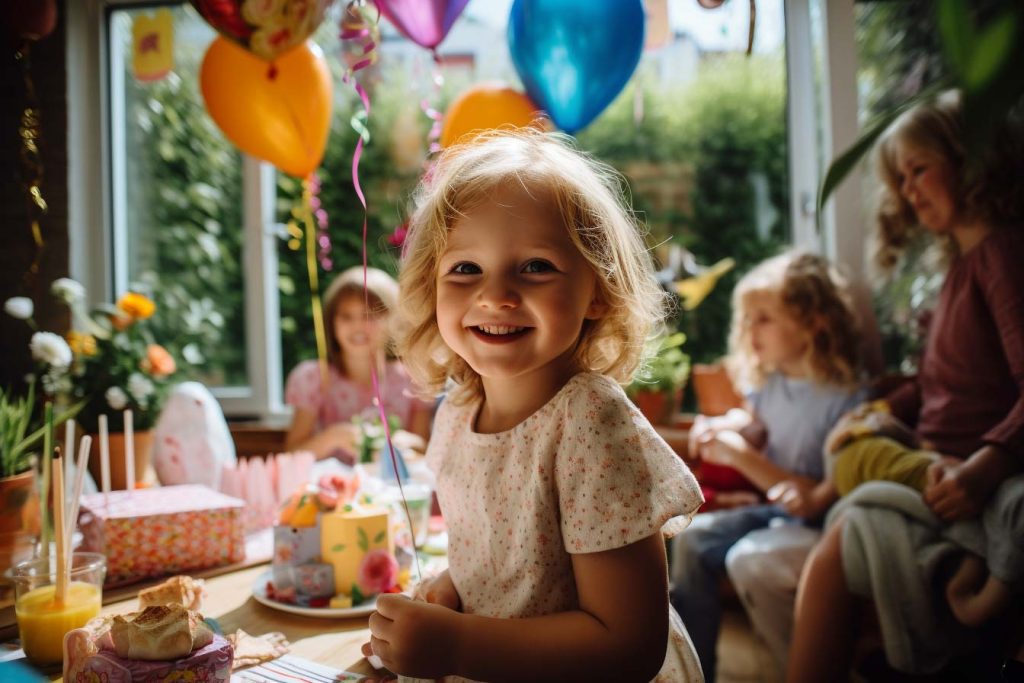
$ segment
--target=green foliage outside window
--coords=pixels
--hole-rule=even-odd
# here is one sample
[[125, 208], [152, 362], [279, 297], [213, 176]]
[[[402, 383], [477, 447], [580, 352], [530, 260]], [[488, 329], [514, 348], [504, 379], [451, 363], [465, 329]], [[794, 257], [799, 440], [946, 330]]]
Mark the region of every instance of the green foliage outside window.
[[[782, 56], [752, 58], [725, 56], [705, 61], [695, 82], [662, 90], [651, 76], [640, 74], [603, 116], [579, 136], [579, 145], [623, 171], [631, 183], [634, 205], [650, 226], [652, 250], [667, 239], [680, 243], [707, 265], [729, 255], [739, 264], [696, 311], [682, 314], [674, 324], [687, 335], [685, 350], [697, 363], [716, 359], [725, 349], [731, 287], [740, 274], [788, 241], [784, 67]], [[241, 255], [240, 159], [205, 113], [195, 85], [173, 75], [157, 84], [140, 87], [132, 114], [138, 121], [136, 137], [128, 141], [135, 160], [154, 181], [146, 189], [154, 239], [145, 281], [173, 335], [172, 352], [187, 347], [193, 352], [178, 355], [202, 369], [201, 377], [230, 382], [245, 375]], [[425, 144], [428, 122], [403, 74], [382, 71], [372, 93], [373, 109], [368, 124], [371, 135], [358, 170], [369, 206], [367, 218], [370, 263], [395, 273], [398, 253], [385, 239], [406, 218], [409, 198], [421, 171], [412, 146]], [[319, 271], [321, 293], [333, 275], [361, 262], [363, 211], [351, 183], [351, 161], [357, 133], [348, 125], [357, 98], [338, 82], [334, 123], [322, 168], [320, 200], [328, 213], [333, 265], [332, 272]], [[278, 247], [283, 372], [316, 355], [304, 250], [292, 251], [283, 239]], [[283, 224], [302, 191], [298, 180], [279, 174], [277, 214]], [[644, 116], [635, 118], [636, 88], [641, 88]], [[454, 94], [446, 91], [441, 105]], [[396, 165], [396, 154], [407, 161]]]

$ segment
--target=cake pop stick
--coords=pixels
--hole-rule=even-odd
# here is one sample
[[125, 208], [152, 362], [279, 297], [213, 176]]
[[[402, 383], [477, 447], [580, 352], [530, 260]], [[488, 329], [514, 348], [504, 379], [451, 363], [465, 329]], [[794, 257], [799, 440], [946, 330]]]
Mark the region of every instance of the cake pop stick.
[[134, 490], [135, 486], [135, 469], [134, 446], [133, 414], [131, 409], [127, 409], [124, 413], [125, 464], [126, 490], [130, 492]]

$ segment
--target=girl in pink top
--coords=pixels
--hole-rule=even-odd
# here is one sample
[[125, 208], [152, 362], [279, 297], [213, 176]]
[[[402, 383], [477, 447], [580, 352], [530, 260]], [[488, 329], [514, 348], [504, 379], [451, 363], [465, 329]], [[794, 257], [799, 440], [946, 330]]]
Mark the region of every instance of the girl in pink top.
[[618, 178], [611, 169], [570, 148], [560, 137], [535, 132], [495, 133], [447, 150], [419, 191], [401, 271], [401, 313], [408, 326], [398, 345], [411, 373], [430, 389], [452, 386], [438, 413], [426, 459], [437, 474], [437, 494], [449, 527], [449, 570], [420, 587], [426, 601], [383, 595], [369, 621], [372, 638], [363, 653], [375, 653], [391, 671], [414, 677], [485, 680], [625, 680], [700, 681], [702, 676], [686, 631], [668, 601], [665, 537], [683, 529], [702, 501], [695, 478], [625, 396], [620, 384], [631, 378], [645, 340], [663, 317], [665, 296], [657, 285], [641, 232], [623, 202]]
[[394, 435], [397, 448], [410, 447], [421, 449], [428, 434], [432, 405], [415, 397], [409, 377], [402, 364], [388, 354], [390, 313], [395, 310], [398, 297], [398, 284], [389, 274], [371, 267], [366, 273], [367, 295], [363, 294], [364, 273], [360, 265], [341, 273], [327, 289], [324, 299], [328, 360], [325, 376], [317, 360], [303, 361], [289, 375], [286, 385], [285, 399], [294, 409], [293, 419], [286, 438], [286, 447], [290, 450], [311, 450], [320, 458], [336, 455], [351, 462], [354, 457], [358, 428], [350, 421], [357, 415], [371, 420], [378, 415], [371, 373], [372, 366], [376, 368], [385, 414], [399, 417], [405, 431]]

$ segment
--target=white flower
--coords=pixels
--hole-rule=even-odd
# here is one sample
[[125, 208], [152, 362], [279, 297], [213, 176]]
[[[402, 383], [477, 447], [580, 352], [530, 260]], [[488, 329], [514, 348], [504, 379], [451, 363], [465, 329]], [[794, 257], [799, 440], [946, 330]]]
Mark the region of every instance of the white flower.
[[123, 410], [127, 405], [128, 396], [120, 387], [112, 386], [105, 393], [105, 397], [108, 404], [113, 410]]
[[129, 375], [127, 386], [128, 391], [137, 402], [144, 404], [154, 389], [154, 385], [149, 379], [140, 373], [136, 372]]
[[30, 341], [30, 348], [33, 359], [58, 368], [67, 368], [71, 364], [73, 356], [70, 348], [65, 340], [59, 335], [49, 332], [35, 332]]
[[57, 298], [70, 305], [83, 301], [86, 293], [84, 286], [72, 279], [68, 278], [59, 278], [52, 283], [51, 292]]
[[26, 297], [11, 297], [5, 302], [4, 307], [5, 312], [16, 319], [26, 320], [32, 317], [34, 310], [33, 301]]
[[53, 396], [69, 394], [73, 387], [71, 378], [64, 368], [52, 367], [41, 376], [41, 382], [44, 392], [49, 395]]

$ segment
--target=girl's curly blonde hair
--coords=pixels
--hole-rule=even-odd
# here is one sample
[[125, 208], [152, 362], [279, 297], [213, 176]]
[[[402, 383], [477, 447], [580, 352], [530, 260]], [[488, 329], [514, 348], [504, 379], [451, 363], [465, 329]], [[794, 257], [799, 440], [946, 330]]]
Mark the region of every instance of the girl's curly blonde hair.
[[764, 261], [747, 273], [736, 285], [732, 298], [733, 314], [726, 365], [734, 382], [745, 391], [762, 387], [767, 374], [774, 369], [763, 367], [754, 351], [747, 321], [749, 304], [756, 296], [775, 296], [785, 315], [789, 316], [806, 334], [807, 343], [806, 358], [812, 377], [816, 381], [851, 388], [857, 384], [859, 371], [859, 330], [845, 278], [824, 257], [804, 252], [790, 251]]
[[414, 194], [414, 208], [400, 269], [399, 328], [397, 332], [397, 353], [426, 393], [438, 393], [450, 377], [459, 387], [450, 397], [460, 403], [482, 394], [481, 378], [443, 342], [436, 320], [437, 266], [455, 222], [509, 187], [521, 189], [525, 196], [554, 209], [571, 239], [597, 275], [598, 298], [608, 308], [602, 318], [586, 321], [572, 357], [579, 369], [603, 373], [622, 383], [628, 382], [641, 359], [645, 341], [659, 330], [670, 299], [654, 280], [654, 270], [639, 223], [628, 206], [623, 178], [611, 167], [572, 147], [567, 136], [526, 130], [488, 132], [468, 143], [447, 148]]
[[[876, 237], [875, 260], [877, 268], [886, 274], [899, 262], [905, 251], [923, 232], [912, 206], [900, 193], [901, 179], [897, 163], [899, 149], [908, 147], [948, 163], [955, 173], [956, 185], [953, 189], [956, 207], [962, 218], [969, 221], [980, 220], [993, 227], [1002, 227], [1020, 222], [1024, 215], [1024, 194], [1020, 190], [1020, 178], [1024, 177], [1024, 142], [1020, 122], [1015, 116], [1001, 123], [990, 144], [975, 158], [968, 159], [960, 93], [947, 90], [931, 102], [920, 104], [901, 115], [884, 132], [875, 147], [874, 158], [879, 187], [876, 203]], [[944, 261], [956, 254], [956, 244], [947, 235], [938, 239]]]

